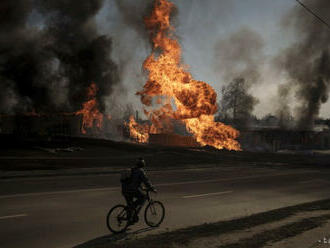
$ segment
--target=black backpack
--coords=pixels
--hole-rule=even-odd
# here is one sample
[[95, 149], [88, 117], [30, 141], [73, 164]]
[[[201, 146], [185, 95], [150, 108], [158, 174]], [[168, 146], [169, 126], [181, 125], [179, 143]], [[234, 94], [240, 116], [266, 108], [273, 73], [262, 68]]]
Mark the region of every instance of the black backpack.
[[122, 170], [120, 180], [122, 184], [128, 185], [131, 181], [132, 175], [132, 169], [127, 169], [123, 171]]

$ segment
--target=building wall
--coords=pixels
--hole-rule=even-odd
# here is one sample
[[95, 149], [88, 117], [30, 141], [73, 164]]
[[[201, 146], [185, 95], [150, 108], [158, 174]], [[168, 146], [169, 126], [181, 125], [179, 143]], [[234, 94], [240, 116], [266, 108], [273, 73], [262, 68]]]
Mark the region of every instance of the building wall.
[[184, 136], [173, 134], [150, 134], [149, 139], [149, 144], [163, 145], [166, 146], [177, 146], [194, 147], [198, 147], [200, 146], [194, 138], [195, 137], [189, 136]]

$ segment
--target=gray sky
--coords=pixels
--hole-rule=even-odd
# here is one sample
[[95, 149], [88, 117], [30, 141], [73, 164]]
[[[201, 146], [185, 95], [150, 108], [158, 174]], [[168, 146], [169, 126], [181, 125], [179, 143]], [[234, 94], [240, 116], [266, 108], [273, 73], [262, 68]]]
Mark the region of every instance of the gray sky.
[[[256, 32], [261, 35], [264, 44], [262, 51], [265, 57], [260, 63], [261, 78], [260, 82], [251, 88], [251, 93], [261, 100], [254, 111], [257, 116], [261, 117], [276, 110], [277, 85], [285, 82], [286, 78], [279, 72], [273, 69], [270, 63], [272, 57], [295, 41], [294, 32], [281, 27], [281, 19], [291, 8], [302, 8], [293, 0], [175, 0], [178, 10], [178, 14], [176, 22], [176, 31], [183, 49], [184, 63], [188, 65], [195, 79], [204, 81], [213, 86], [219, 97], [221, 87], [227, 82], [223, 81], [223, 76], [216, 67], [215, 46], [219, 40], [223, 40], [244, 27]], [[126, 60], [122, 78], [128, 92], [121, 97], [141, 108], [138, 97], [134, 95], [137, 90], [141, 89], [145, 80], [141, 74], [142, 62], [150, 52], [150, 48], [137, 32], [124, 24], [119, 24], [122, 18], [113, 1], [109, 0], [97, 18], [101, 31], [112, 36], [114, 40], [113, 56], [119, 63], [121, 59]], [[328, 102], [321, 107], [321, 116], [330, 118], [330, 103]], [[295, 102], [294, 95], [291, 102]], [[118, 88], [118, 92], [123, 90]]]

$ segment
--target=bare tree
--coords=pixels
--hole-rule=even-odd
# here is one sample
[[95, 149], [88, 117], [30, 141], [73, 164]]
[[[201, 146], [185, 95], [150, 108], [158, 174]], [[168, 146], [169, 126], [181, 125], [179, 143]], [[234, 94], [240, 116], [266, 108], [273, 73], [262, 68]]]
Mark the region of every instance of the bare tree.
[[238, 127], [246, 127], [250, 118], [252, 117], [252, 112], [256, 103], [258, 103], [258, 99], [257, 99], [248, 93], [248, 87], [246, 83], [244, 78], [236, 78], [226, 86], [222, 87], [222, 97], [220, 101], [219, 112], [219, 119], [229, 122]]

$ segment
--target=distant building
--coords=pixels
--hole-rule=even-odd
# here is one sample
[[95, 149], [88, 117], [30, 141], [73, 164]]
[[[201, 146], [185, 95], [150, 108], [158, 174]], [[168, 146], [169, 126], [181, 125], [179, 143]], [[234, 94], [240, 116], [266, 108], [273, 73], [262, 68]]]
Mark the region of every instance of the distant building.
[[74, 115], [58, 114], [54, 114], [50, 115], [0, 115], [0, 134], [13, 134], [17, 136], [27, 137], [28, 136], [78, 136], [81, 132], [81, 116]]
[[249, 150], [270, 151], [287, 150], [285, 149], [294, 150], [300, 150], [323, 149], [330, 149], [330, 130], [320, 131], [302, 131], [294, 130], [272, 129], [259, 129], [257, 130], [251, 130], [241, 131], [241, 136], [240, 134], [239, 140], [242, 146], [243, 150]]

